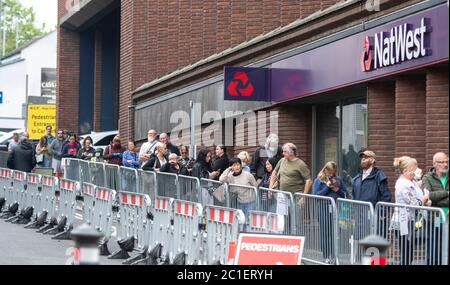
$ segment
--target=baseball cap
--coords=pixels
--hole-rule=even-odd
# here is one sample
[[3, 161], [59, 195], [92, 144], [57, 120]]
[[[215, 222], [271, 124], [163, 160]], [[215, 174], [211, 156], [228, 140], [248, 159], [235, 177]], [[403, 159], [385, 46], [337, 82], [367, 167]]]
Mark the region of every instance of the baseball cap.
[[373, 157], [371, 158], [376, 158], [376, 154], [373, 151], [367, 150], [364, 151], [359, 154], [360, 159], [362, 156]]

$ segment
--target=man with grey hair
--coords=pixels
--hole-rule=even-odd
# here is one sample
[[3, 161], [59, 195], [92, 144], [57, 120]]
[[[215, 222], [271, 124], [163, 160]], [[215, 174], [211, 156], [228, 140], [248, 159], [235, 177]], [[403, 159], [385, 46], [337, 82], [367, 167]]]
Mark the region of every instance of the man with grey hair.
[[[153, 129], [148, 131], [148, 141], [144, 143], [141, 147], [139, 154], [139, 159], [141, 162], [145, 162], [149, 160], [151, 155], [155, 152], [155, 149], [158, 142], [157, 137], [157, 132]], [[145, 164], [146, 163], [141, 163], [141, 169]]]
[[9, 143], [8, 148], [8, 152], [11, 152], [19, 143], [19, 133], [15, 132], [14, 131], [12, 141]]
[[297, 157], [297, 147], [291, 143], [287, 143], [282, 147], [284, 159], [283, 157], [277, 164], [271, 175], [270, 184], [269, 188], [271, 189], [275, 188], [275, 183], [278, 182], [278, 188], [283, 191], [287, 191], [293, 193], [302, 193], [309, 194], [311, 191], [312, 181], [310, 172], [309, 168], [304, 161]]
[[258, 182], [264, 177], [265, 173], [266, 162], [268, 159], [275, 158], [277, 164], [282, 157], [282, 149], [279, 145], [279, 137], [275, 134], [270, 134], [267, 138], [265, 145], [260, 147], [256, 149], [255, 153], [254, 153], [252, 162], [250, 166], [251, 173], [253, 174]]
[[[449, 183], [448, 174], [449, 162], [448, 155], [442, 152], [438, 152], [433, 157], [433, 166], [427, 174], [423, 178], [423, 189], [429, 190], [429, 196], [433, 207], [440, 207], [447, 215], [449, 206]], [[430, 236], [427, 240], [427, 265], [438, 265], [442, 264], [440, 260], [442, 256], [442, 233], [443, 229], [441, 224], [437, 221], [430, 221], [430, 224], [434, 224], [435, 226]], [[441, 225], [441, 227], [437, 226], [436, 225]]]
[[173, 153], [179, 156], [181, 155], [179, 149], [169, 141], [169, 137], [167, 133], [161, 133], [159, 137], [160, 142], [166, 144], [167, 150], [169, 154]]

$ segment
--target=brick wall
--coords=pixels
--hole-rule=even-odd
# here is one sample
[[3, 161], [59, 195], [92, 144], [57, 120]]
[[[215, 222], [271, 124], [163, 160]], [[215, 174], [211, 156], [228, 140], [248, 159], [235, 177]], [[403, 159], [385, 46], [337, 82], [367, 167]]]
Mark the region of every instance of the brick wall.
[[426, 118], [426, 101], [425, 76], [421, 75], [410, 75], [399, 77], [396, 82], [396, 99], [395, 106], [396, 110], [395, 115], [396, 122], [395, 135], [395, 157], [406, 155], [416, 158], [420, 168], [425, 168], [426, 144], [425, 146], [426, 136], [425, 124]]
[[369, 84], [368, 89], [368, 148], [377, 154], [377, 165], [388, 177], [389, 188], [392, 193], [395, 191], [394, 187], [397, 177], [393, 169], [393, 161], [395, 154], [395, 124], [396, 120], [395, 99], [395, 82], [378, 82]]
[[[57, 90], [56, 94], [57, 116], [56, 120], [57, 128], [73, 130], [78, 130], [79, 94], [79, 55], [80, 39], [79, 34], [62, 28], [58, 28], [57, 45], [57, 52], [58, 56], [57, 61]], [[58, 0], [58, 20], [66, 13], [66, 0]]]
[[432, 160], [434, 153], [442, 151], [448, 154], [449, 146], [449, 78], [448, 80], [449, 73], [447, 68], [435, 68], [428, 70], [426, 78], [426, 159], [426, 163], [427, 169], [432, 167]]
[[130, 96], [133, 91], [143, 84], [214, 54], [234, 46], [300, 18], [305, 17], [318, 10], [326, 8], [339, 1], [335, 0], [261, 0], [246, 1], [234, 0], [203, 0], [169, 1], [165, 0], [151, 1], [139, 1], [121, 0], [121, 55], [120, 98], [121, 106], [119, 112], [121, 136], [128, 139], [132, 137], [132, 130], [129, 130], [129, 113], [126, 109], [132, 104]]

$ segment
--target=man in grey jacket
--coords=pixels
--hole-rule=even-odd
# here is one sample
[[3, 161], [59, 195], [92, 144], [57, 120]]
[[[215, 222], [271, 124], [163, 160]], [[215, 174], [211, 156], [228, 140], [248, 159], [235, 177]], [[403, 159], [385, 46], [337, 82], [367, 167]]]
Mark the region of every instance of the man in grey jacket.
[[50, 148], [50, 153], [52, 156], [52, 164], [53, 172], [56, 173], [62, 173], [61, 169], [62, 149], [64, 142], [63, 132], [60, 128], [57, 133], [57, 138], [51, 143]]

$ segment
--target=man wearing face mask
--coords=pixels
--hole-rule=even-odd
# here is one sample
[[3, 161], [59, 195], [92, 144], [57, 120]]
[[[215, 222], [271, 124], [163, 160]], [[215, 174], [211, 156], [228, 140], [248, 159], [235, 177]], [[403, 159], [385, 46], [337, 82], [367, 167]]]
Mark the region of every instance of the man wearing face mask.
[[255, 176], [258, 181], [262, 180], [265, 174], [266, 161], [271, 158], [275, 158], [275, 166], [282, 157], [283, 153], [282, 148], [278, 145], [279, 139], [276, 134], [270, 134], [267, 139], [265, 145], [260, 147], [256, 149], [255, 153], [254, 153], [252, 162], [250, 166], [251, 172]]
[[[145, 162], [149, 160], [151, 155], [155, 152], [155, 149], [158, 142], [157, 137], [157, 132], [154, 130], [149, 130], [148, 133], [148, 141], [142, 145], [139, 154], [139, 159], [141, 162]], [[141, 163], [141, 169], [145, 164], [146, 163]]]
[[391, 202], [391, 194], [388, 188], [388, 184], [387, 177], [384, 172], [375, 166], [376, 156], [374, 152], [369, 150], [364, 150], [366, 151], [360, 153], [361, 162], [360, 165], [363, 171], [353, 178], [353, 199], [355, 200], [371, 202], [375, 206], [379, 202]]

